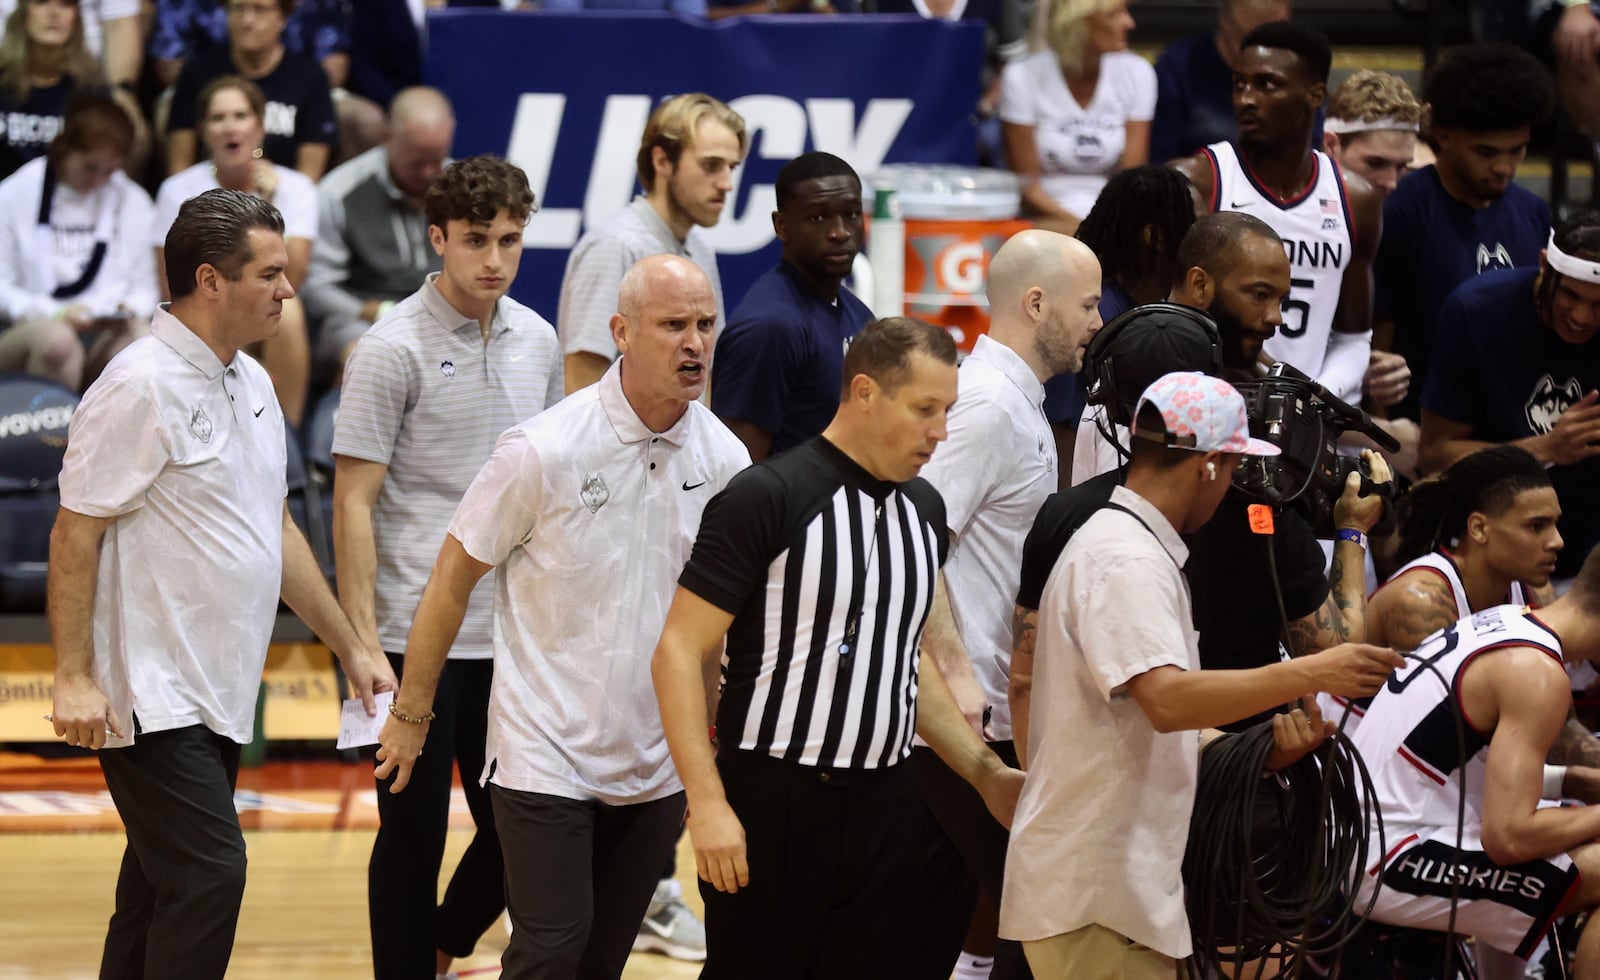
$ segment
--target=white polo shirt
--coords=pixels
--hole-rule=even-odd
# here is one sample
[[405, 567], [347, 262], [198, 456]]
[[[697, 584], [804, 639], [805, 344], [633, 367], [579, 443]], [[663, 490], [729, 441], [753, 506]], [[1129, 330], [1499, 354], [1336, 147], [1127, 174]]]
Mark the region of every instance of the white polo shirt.
[[496, 567], [493, 677], [484, 778], [504, 788], [617, 805], [646, 802], [677, 793], [682, 787], [669, 757], [649, 667], [681, 571], [691, 552], [705, 504], [750, 461], [744, 446], [706, 407], [695, 402], [670, 430], [652, 434], [629, 405], [620, 383], [624, 357], [613, 364], [601, 380], [502, 435], [491, 457], [465, 494], [448, 530], [474, 559]]
[[1022, 546], [1046, 498], [1057, 488], [1057, 457], [1053, 435], [1043, 411], [1044, 387], [1024, 360], [1013, 350], [983, 334], [959, 369], [958, 399], [948, 419], [948, 438], [920, 472], [942, 495], [954, 540], [944, 573], [954, 620], [991, 710], [987, 736], [1000, 742], [1012, 738], [1008, 691], [1013, 632], [1014, 599], [1020, 582]]
[[199, 724], [242, 744], [251, 741], [256, 699], [281, 590], [286, 455], [284, 422], [270, 378], [258, 363], [241, 352], [225, 367], [207, 345], [163, 306], [154, 313], [150, 335], [120, 352], [86, 393], [71, 422], [60, 481], [61, 505], [83, 515], [113, 519], [101, 546], [93, 617], [94, 677], [127, 727], [124, 739], [107, 738], [111, 748], [132, 744], [132, 716], [146, 734]]
[[1158, 733], [1126, 688], [1127, 681], [1159, 666], [1199, 669], [1198, 638], [1182, 566], [1189, 554], [1179, 534], [1155, 507], [1125, 487], [1117, 487], [1107, 507], [1094, 514], [1072, 538], [1045, 586], [1040, 609], [1028, 749], [1029, 773], [1019, 801], [1007, 853], [999, 935], [1020, 941], [1039, 940], [1097, 924], [1174, 959], [1189, 955], [1191, 947], [1181, 871], [1196, 786], [1198, 739], [1196, 732]]

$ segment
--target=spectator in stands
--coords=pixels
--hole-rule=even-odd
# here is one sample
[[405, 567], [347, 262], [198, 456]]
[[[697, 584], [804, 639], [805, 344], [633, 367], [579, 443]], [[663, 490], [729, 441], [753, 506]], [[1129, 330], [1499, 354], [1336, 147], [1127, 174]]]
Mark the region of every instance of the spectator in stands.
[[1112, 173], [1147, 162], [1156, 91], [1155, 73], [1143, 58], [1127, 50], [1127, 36], [1134, 26], [1126, 0], [1054, 0], [1048, 5], [1045, 32], [1046, 49], [1005, 66], [999, 108], [1007, 165], [1022, 177], [1024, 210], [1055, 230], [1073, 233]]
[[279, 304], [290, 295], [280, 217], [271, 205], [245, 194], [215, 189], [185, 204], [173, 225], [168, 287], [174, 302], [154, 313], [151, 335], [128, 347], [86, 393], [72, 420], [61, 476], [61, 505], [51, 536], [47, 598], [55, 662], [52, 716], [55, 732], [71, 745], [94, 749], [127, 835], [100, 971], [101, 977], [225, 977], [246, 882], [246, 846], [234, 797], [242, 746], [252, 740], [262, 674], [280, 599], [337, 654], [353, 694], [375, 716], [374, 694], [397, 687], [380, 652], [368, 649], [339, 607], [285, 502], [286, 433], [265, 371], [240, 348], [277, 330]]
[[860, 180], [849, 164], [832, 154], [811, 151], [783, 166], [775, 185], [777, 209], [773, 214], [774, 229], [783, 249], [780, 264], [751, 284], [718, 344], [712, 388], [712, 409], [744, 442], [756, 462], [803, 443], [824, 431], [837, 410], [846, 346], [872, 318], [870, 310], [843, 285], [860, 248], [864, 230]]
[[[451, 518], [405, 647], [406, 673], [395, 716], [382, 729], [377, 774], [401, 789], [429, 737], [439, 670], [476, 582], [495, 571], [493, 649], [495, 680], [488, 708], [488, 766], [483, 773], [505, 859], [505, 892], [514, 932], [501, 962], [506, 978], [620, 978], [657, 882], [657, 872], [684, 827], [684, 793], [668, 749], [651, 683], [650, 656], [705, 507], [749, 461], [743, 446], [700, 404], [716, 317], [714, 296], [703, 270], [680, 256], [656, 253], [635, 264], [621, 283], [614, 329], [622, 356], [600, 381], [503, 434]], [[551, 396], [559, 389], [555, 341], [550, 337]]]
[[387, 142], [335, 168], [319, 183], [317, 239], [302, 295], [316, 341], [315, 367], [317, 376], [336, 378], [358, 338], [396, 303], [414, 292], [419, 282], [440, 268], [439, 257], [430, 245], [423, 199], [432, 181], [444, 170], [456, 125], [450, 102], [435, 89], [419, 87], [402, 91], [390, 106], [391, 127]]
[[681, 255], [696, 263], [708, 275], [717, 303], [719, 326], [727, 323], [716, 253], [701, 229], [715, 226], [729, 202], [734, 172], [749, 150], [749, 138], [741, 116], [716, 98], [698, 92], [674, 96], [660, 104], [647, 121], [635, 161], [642, 193], [626, 208], [587, 231], [569, 255], [556, 320], [565, 353], [565, 384], [568, 394], [599, 380], [618, 354], [609, 326], [622, 276], [641, 258], [662, 252]]
[[[1178, 247], [1196, 219], [1191, 195], [1184, 176], [1162, 165], [1150, 164], [1122, 172], [1110, 179], [1075, 236], [1093, 251], [1101, 263], [1103, 274], [1099, 314], [1106, 324], [1132, 307], [1163, 300], [1178, 277]], [[1055, 431], [1058, 447], [1066, 440], [1067, 450], [1061, 454], [1061, 487], [1080, 482], [1099, 469], [1078, 472], [1076, 451], [1095, 427], [1095, 414], [1084, 410], [1083, 382], [1077, 373], [1059, 375], [1046, 382], [1045, 412]], [[1088, 448], [1084, 465], [1092, 465], [1096, 452]], [[1087, 430], [1079, 421], [1089, 422]]]
[[1445, 51], [1424, 82], [1428, 114], [1426, 137], [1436, 153], [1436, 162], [1405, 177], [1384, 205], [1382, 242], [1374, 266], [1376, 293], [1375, 346], [1401, 354], [1411, 371], [1410, 394], [1391, 408], [1391, 415], [1416, 419], [1440, 329], [1436, 322], [1445, 300], [1460, 284], [1485, 271], [1502, 268], [1534, 268], [1550, 231], [1550, 212], [1544, 200], [1513, 182], [1528, 148], [1531, 129], [1551, 116], [1555, 98], [1548, 75], [1533, 57], [1510, 46], [1474, 44]]
[[404, 0], [364, 0], [351, 6], [349, 89], [380, 106], [388, 106], [403, 89], [423, 85], [423, 32], [426, 13], [430, 9], [476, 7], [499, 9], [498, 0], [429, 0], [419, 4]]
[[1319, 31], [1288, 22], [1274, 22], [1253, 29], [1241, 42], [1233, 99], [1241, 135], [1236, 143], [1218, 142], [1175, 165], [1189, 177], [1199, 200], [1211, 211], [1230, 210], [1251, 214], [1270, 225], [1284, 241], [1291, 263], [1293, 291], [1287, 301], [1285, 324], [1264, 346], [1268, 357], [1292, 365], [1345, 401], [1358, 400], [1371, 355], [1372, 265], [1380, 234], [1382, 201], [1363, 176], [1339, 170], [1317, 146], [1315, 119], [1324, 104], [1333, 51]]
[[[149, 196], [120, 170], [134, 139], [134, 126], [116, 102], [106, 95], [80, 94], [68, 108], [63, 131], [52, 141], [48, 155], [29, 162], [0, 184], [0, 312], [9, 323], [0, 333], [0, 372], [18, 371], [47, 377], [77, 391], [118, 351], [145, 332], [159, 297], [152, 254], [147, 245], [153, 210]], [[92, 342], [87, 377], [85, 341]]]
[[[377, 102], [348, 90], [352, 71], [354, 10], [366, 8], [368, 1], [353, 5], [344, 0], [297, 0], [284, 26], [283, 41], [286, 51], [312, 58], [322, 65], [329, 82], [340, 135], [338, 160], [348, 159], [382, 142], [385, 123], [383, 109], [389, 99]], [[157, 35], [151, 47], [160, 52], [156, 73], [164, 85], [172, 85], [187, 58], [212, 48], [226, 46], [229, 40], [229, 18], [226, 0], [157, 0]]]
[[980, 100], [978, 105], [980, 162], [996, 166], [1004, 166], [1003, 142], [997, 113], [1001, 99], [1001, 73], [1006, 65], [1025, 56], [1027, 52], [1022, 0], [877, 0], [875, 12], [883, 14], [916, 14], [925, 18], [956, 22], [979, 22], [985, 26], [985, 59]]
[[[463, 495], [489, 458], [502, 432], [539, 414], [562, 398], [560, 354], [551, 324], [505, 294], [516, 278], [533, 195], [522, 170], [496, 157], [482, 156], [454, 163], [425, 189], [430, 252], [437, 250], [444, 264], [362, 337], [351, 360], [335, 426], [334, 541], [340, 601], [369, 647], [383, 650], [401, 682], [412, 681], [406, 642], [437, 551]], [[447, 661], [420, 668], [441, 682], [425, 713], [436, 714], [426, 757], [410, 771], [410, 792], [398, 793], [405, 780], [378, 782], [379, 827], [369, 866], [368, 902], [375, 979], [393, 980], [447, 973], [453, 958], [466, 957], [504, 909], [504, 871], [489, 794], [482, 784], [493, 665], [493, 587], [487, 581], [464, 592]], [[452, 782], [457, 766], [476, 831], [438, 901]], [[438, 369], [443, 357], [453, 370]]]
[[4, 123], [0, 147], [0, 179], [10, 175], [26, 162], [43, 155], [62, 128], [65, 109], [75, 93], [89, 91], [102, 84], [99, 69], [85, 45], [78, 5], [74, 0], [23, 0], [6, 20], [4, 36], [0, 40], [0, 118]]
[[[85, 43], [91, 53], [100, 63], [107, 82], [113, 86], [131, 90], [138, 82], [143, 63], [143, 28], [140, 21], [141, 13], [139, 0], [79, 0], [78, 11], [83, 24]], [[7, 17], [19, 6], [18, 0], [0, 0], [0, 18]]]
[[269, 161], [297, 170], [313, 181], [318, 180], [327, 168], [337, 131], [327, 75], [312, 57], [288, 51], [284, 43], [284, 29], [295, 0], [227, 0], [228, 43], [204, 50], [185, 60], [174, 89], [167, 127], [168, 174], [176, 174], [196, 162], [196, 98], [210, 81], [224, 75], [236, 75], [255, 83], [267, 99], [261, 120], [265, 133], [263, 148]]
[[1482, 39], [1514, 43], [1532, 54], [1553, 73], [1562, 106], [1578, 129], [1590, 138], [1600, 142], [1600, 22], [1600, 9], [1590, 0], [1477, 0], [1471, 5], [1476, 24], [1482, 24], [1478, 34]]
[[1158, 93], [1150, 142], [1150, 160], [1168, 162], [1194, 153], [1212, 143], [1236, 139], [1238, 132], [1233, 103], [1233, 77], [1243, 37], [1262, 24], [1290, 19], [1291, 0], [1221, 0], [1218, 5], [1216, 31], [1196, 33], [1170, 43], [1155, 63]]
[[[253, 194], [274, 204], [283, 216], [289, 261], [287, 272], [291, 285], [298, 288], [306, 276], [317, 231], [316, 187], [303, 174], [263, 157], [265, 99], [258, 86], [237, 76], [222, 76], [211, 81], [197, 99], [201, 131], [211, 162], [195, 164], [165, 180], [158, 190], [151, 242], [156, 250], [157, 267], [164, 281], [164, 249], [167, 232], [182, 203], [210, 188], [221, 187]], [[300, 424], [309, 380], [309, 345], [304, 309], [297, 296], [285, 301], [281, 327], [259, 350], [260, 359], [273, 380], [283, 412], [293, 426]]]
[[[100, 66], [100, 76], [135, 125], [135, 141], [124, 162], [124, 169], [135, 175], [143, 174], [151, 146], [151, 134], [137, 96], [137, 88], [143, 63], [143, 32], [139, 0], [77, 0], [77, 14], [82, 23], [84, 44]], [[9, 17], [19, 6], [18, 0], [0, 0], [0, 17]], [[8, 108], [0, 106], [0, 112], [9, 112]], [[5, 152], [0, 148], [0, 161]], [[6, 100], [0, 94], [0, 104]], [[6, 166], [0, 162], [0, 172]]]
[[1600, 542], [1600, 508], [1594, 505], [1595, 486], [1600, 486], [1600, 310], [1600, 212], [1584, 211], [1569, 218], [1556, 229], [1537, 265], [1486, 272], [1461, 284], [1450, 296], [1438, 316], [1437, 329], [1451, 341], [1436, 345], [1422, 401], [1422, 453], [1424, 469], [1434, 472], [1491, 443], [1514, 442], [1546, 464], [1563, 509], [1558, 527], [1565, 542], [1555, 572], [1556, 580], [1570, 579], [1589, 550]]

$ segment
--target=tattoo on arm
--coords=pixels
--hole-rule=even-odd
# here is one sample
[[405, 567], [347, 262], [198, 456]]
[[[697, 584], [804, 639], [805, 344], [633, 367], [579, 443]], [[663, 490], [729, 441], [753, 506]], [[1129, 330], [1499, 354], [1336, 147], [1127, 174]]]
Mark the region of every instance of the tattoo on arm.
[[1336, 591], [1332, 591], [1322, 605], [1311, 614], [1289, 624], [1290, 654], [1297, 657], [1312, 654], [1347, 641], [1349, 637], [1349, 627]]
[[1447, 586], [1430, 575], [1425, 579], [1407, 584], [1399, 599], [1383, 615], [1384, 638], [1389, 646], [1398, 651], [1413, 651], [1430, 635], [1456, 622], [1458, 610]]
[[1570, 708], [1566, 723], [1548, 753], [1547, 762], [1552, 765], [1600, 767], [1600, 740], [1581, 723], [1577, 719], [1574, 712]]
[[1024, 609], [1020, 606], [1015, 606], [1013, 624], [1013, 650], [1030, 656], [1034, 654], [1037, 626], [1037, 610]]

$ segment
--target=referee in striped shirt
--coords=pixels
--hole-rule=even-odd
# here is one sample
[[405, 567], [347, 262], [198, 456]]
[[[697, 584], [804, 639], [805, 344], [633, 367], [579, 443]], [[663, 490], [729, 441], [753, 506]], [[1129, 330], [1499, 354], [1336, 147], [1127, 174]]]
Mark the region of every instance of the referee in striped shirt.
[[[706, 906], [707, 958], [702, 979], [765, 977], [881, 978], [897, 972], [920, 878], [903, 831], [919, 799], [907, 759], [913, 734], [920, 734], [955, 771], [977, 788], [998, 820], [1009, 826], [1022, 781], [968, 727], [936, 667], [919, 671], [919, 641], [947, 545], [947, 521], [940, 495], [916, 474], [946, 435], [946, 416], [957, 395], [955, 348], [947, 332], [905, 317], [869, 323], [847, 350], [839, 412], [821, 436], [743, 472], [709, 503], [656, 651], [653, 670], [667, 740], [688, 796], [688, 821]], [[719, 656], [725, 680], [715, 714], [720, 746], [714, 751], [705, 730]]]

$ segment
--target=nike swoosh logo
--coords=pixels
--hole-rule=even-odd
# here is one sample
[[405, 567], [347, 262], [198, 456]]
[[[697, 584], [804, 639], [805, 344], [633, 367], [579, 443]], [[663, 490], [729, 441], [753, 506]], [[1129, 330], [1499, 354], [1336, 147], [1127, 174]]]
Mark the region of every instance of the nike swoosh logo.
[[511, 355], [509, 359], [512, 363], [519, 361], [527, 356], [526, 353], [522, 354]]
[[1247, 201], [1245, 202], [1234, 202], [1230, 207], [1236, 208], [1240, 208], [1248, 206], [1252, 202]]
[[707, 481], [703, 481], [691, 485], [685, 480], [682, 486], [682, 491], [690, 491], [699, 487], [704, 486]]
[[257, 409], [256, 409], [254, 413], [255, 417], [259, 417], [264, 410], [265, 406], [263, 406]]

